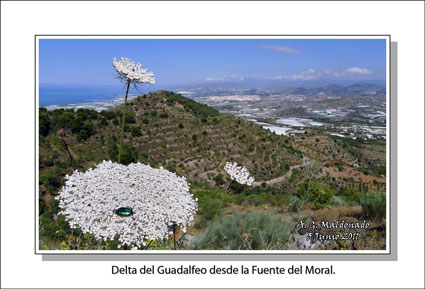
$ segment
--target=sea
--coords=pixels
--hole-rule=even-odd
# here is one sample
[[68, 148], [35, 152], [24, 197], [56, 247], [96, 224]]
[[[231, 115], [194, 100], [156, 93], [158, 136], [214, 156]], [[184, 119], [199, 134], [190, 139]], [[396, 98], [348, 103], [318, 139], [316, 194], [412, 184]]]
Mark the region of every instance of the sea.
[[[122, 85], [80, 85], [72, 86], [68, 85], [64, 86], [56, 85], [39, 85], [39, 107], [45, 107], [49, 110], [64, 108], [68, 109], [70, 108], [74, 109], [85, 108], [94, 109], [98, 111], [108, 109], [117, 105], [124, 101], [125, 89]], [[138, 91], [130, 88], [129, 100], [134, 98], [138, 95], [148, 92], [149, 91], [145, 89]]]

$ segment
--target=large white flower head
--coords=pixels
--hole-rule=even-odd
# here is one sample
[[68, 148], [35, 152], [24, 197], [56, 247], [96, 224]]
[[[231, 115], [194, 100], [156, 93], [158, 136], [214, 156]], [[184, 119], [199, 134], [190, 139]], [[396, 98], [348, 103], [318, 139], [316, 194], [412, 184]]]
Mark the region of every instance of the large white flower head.
[[145, 83], [154, 84], [155, 82], [154, 74], [146, 69], [143, 69], [141, 63], [136, 64], [128, 58], [123, 57], [118, 61], [115, 57], [113, 60], [113, 65], [118, 74], [118, 78], [119, 78], [125, 81], [129, 81], [128, 80], [134, 84], [143, 84]]
[[[197, 210], [197, 202], [189, 192], [189, 186], [185, 178], [162, 168], [158, 169], [139, 163], [131, 164], [127, 166], [109, 161], [104, 161], [93, 169], [89, 169], [85, 173], [76, 171], [70, 176], [66, 176], [66, 183], [56, 198], [59, 202], [60, 212], [68, 221], [71, 228], [79, 228], [85, 233], [91, 233], [98, 239], [107, 240], [119, 235], [119, 241], [136, 249], [145, 243], [147, 239], [155, 240], [167, 238], [172, 231], [172, 225], [180, 226], [184, 232], [192, 221]], [[117, 214], [116, 209], [123, 208], [132, 208], [133, 214], [128, 216], [121, 216]]]
[[255, 180], [254, 179], [250, 174], [246, 167], [238, 166], [237, 162], [226, 162], [224, 169], [229, 175], [232, 180], [234, 180], [240, 184], [245, 184], [249, 186], [253, 184]]

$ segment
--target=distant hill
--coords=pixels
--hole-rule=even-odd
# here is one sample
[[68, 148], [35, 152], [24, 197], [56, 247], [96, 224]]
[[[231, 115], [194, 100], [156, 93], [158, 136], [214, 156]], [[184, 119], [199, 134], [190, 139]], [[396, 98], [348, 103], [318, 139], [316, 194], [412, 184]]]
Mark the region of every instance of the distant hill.
[[[265, 85], [257, 85], [258, 80], [253, 80], [252, 83], [247, 80], [239, 83], [212, 83], [178, 89], [176, 91], [185, 90], [194, 93], [191, 97], [195, 98], [201, 96], [209, 96], [213, 94], [221, 95], [226, 94], [240, 94], [245, 95], [254, 94], [262, 96], [268, 96], [272, 93], [289, 94], [317, 97], [325, 95], [339, 97], [365, 96], [380, 97], [384, 102], [386, 94], [386, 87], [378, 82], [342, 82], [337, 84], [333, 82], [323, 81], [312, 81], [308, 82], [304, 81], [296, 82], [290, 82], [276, 83], [276, 81], [266, 81], [270, 84], [262, 83]], [[257, 88], [252, 88], [255, 84]]]
[[304, 87], [294, 87], [282, 89], [283, 92], [300, 95], [311, 96], [319, 96], [322, 94], [333, 96], [345, 97], [354, 96], [363, 96], [367, 95], [380, 96], [386, 96], [386, 91], [384, 86], [377, 85], [369, 83], [356, 83], [356, 84], [345, 86], [334, 85], [334, 84], [316, 87], [312, 87], [308, 88]]
[[351, 80], [329, 79], [305, 80], [272, 79], [247, 78], [234, 79], [215, 81], [212, 80], [203, 82], [191, 83], [178, 87], [174, 87], [173, 90], [184, 90], [195, 91], [198, 93], [206, 93], [228, 91], [251, 91], [251, 93], [255, 91], [274, 90], [281, 90], [306, 89], [306, 91], [326, 88], [330, 89], [334, 88], [343, 91], [349, 91], [351, 86], [356, 87], [363, 91], [371, 89], [385, 90], [385, 81], [381, 80]]

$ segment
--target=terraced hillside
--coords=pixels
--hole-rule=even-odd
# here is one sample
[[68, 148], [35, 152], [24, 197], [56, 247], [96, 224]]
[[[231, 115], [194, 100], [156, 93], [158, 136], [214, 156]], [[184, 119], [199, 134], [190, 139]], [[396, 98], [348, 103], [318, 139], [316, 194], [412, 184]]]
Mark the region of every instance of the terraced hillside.
[[[221, 172], [226, 161], [235, 161], [246, 166], [257, 180], [268, 180], [285, 174], [292, 165], [302, 164], [302, 152], [293, 148], [290, 138], [279, 137], [257, 125], [229, 115], [219, 114], [216, 110], [170, 92], [160, 91], [141, 96], [129, 102], [127, 112], [124, 139], [125, 148], [123, 159], [127, 163], [138, 161], [148, 163], [153, 166], [163, 166], [170, 170], [187, 177], [189, 181], [204, 184], [213, 185], [215, 176]], [[49, 127], [41, 132], [40, 145], [40, 176], [54, 174], [57, 168], [65, 168], [69, 156], [56, 132], [63, 127], [67, 133], [65, 139], [78, 169], [86, 169], [105, 159], [116, 160], [118, 148], [117, 144], [120, 132], [120, 116], [124, 106], [120, 106], [112, 111], [95, 112], [81, 109], [76, 112], [69, 110], [41, 111], [39, 120], [45, 120]], [[62, 176], [73, 171], [71, 166], [68, 170], [61, 171]]]

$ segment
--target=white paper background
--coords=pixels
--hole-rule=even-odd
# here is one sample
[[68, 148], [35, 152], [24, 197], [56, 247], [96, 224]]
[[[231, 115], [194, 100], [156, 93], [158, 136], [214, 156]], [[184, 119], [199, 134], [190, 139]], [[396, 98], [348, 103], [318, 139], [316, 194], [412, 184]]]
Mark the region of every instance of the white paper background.
[[[1, 9], [1, 233], [1, 287], [63, 287], [264, 287], [417, 287], [424, 288], [424, 77], [424, 2], [320, 2], [269, 2], [265, 3], [255, 2], [160, 2], [156, 3], [136, 2], [1, 2]], [[111, 265], [125, 265], [142, 266], [142, 262], [41, 262], [41, 256], [34, 256], [34, 153], [33, 149], [34, 111], [34, 34], [233, 34], [392, 34], [392, 41], [399, 42], [398, 157], [398, 240], [399, 262], [306, 262], [319, 266], [333, 264], [337, 274], [330, 276], [299, 275], [251, 276], [131, 276], [111, 275]], [[286, 266], [301, 262], [255, 262], [259, 265]], [[194, 262], [168, 262], [168, 265], [193, 264]], [[255, 264], [250, 262], [232, 262], [235, 266]], [[228, 266], [231, 262], [214, 262], [219, 266]], [[199, 265], [212, 265], [212, 262], [199, 262]]]

